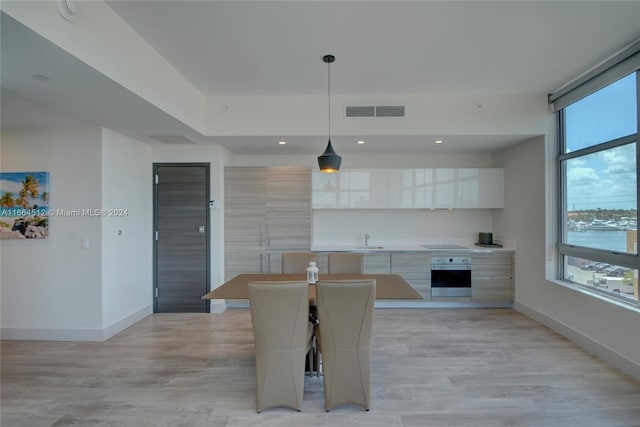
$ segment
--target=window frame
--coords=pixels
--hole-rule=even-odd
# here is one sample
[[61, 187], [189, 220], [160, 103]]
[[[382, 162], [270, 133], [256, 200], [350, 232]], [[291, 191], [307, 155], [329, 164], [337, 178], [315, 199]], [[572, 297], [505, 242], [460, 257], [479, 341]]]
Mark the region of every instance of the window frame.
[[[557, 207], [556, 248], [557, 252], [556, 267], [556, 279], [604, 297], [613, 301], [620, 302], [636, 307], [640, 307], [640, 299], [634, 300], [566, 279], [566, 257], [573, 257], [611, 264], [634, 269], [640, 271], [640, 257], [638, 253], [633, 254], [624, 252], [581, 246], [567, 243], [564, 239], [566, 234], [568, 213], [567, 206], [567, 185], [566, 164], [568, 160], [577, 158], [630, 144], [635, 144], [636, 162], [636, 214], [640, 213], [640, 157], [640, 85], [640, 67], [634, 71], [628, 72], [602, 86], [591, 88], [587, 93], [583, 87], [578, 88], [584, 96], [564, 104], [555, 111], [555, 123], [557, 143], [556, 164], [556, 173], [559, 178], [557, 182]], [[635, 134], [631, 134], [567, 153], [566, 148], [566, 107], [627, 76], [635, 72], [636, 82], [636, 98], [637, 122]], [[636, 228], [636, 242], [640, 235]]]

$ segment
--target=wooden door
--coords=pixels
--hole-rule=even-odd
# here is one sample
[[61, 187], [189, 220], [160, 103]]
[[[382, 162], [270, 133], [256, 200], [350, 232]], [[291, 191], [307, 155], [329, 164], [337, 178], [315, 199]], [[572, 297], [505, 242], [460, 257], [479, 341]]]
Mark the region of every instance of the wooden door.
[[200, 300], [209, 290], [210, 249], [209, 238], [209, 164], [194, 163], [188, 164], [154, 164], [154, 232], [154, 312], [209, 312], [209, 301]]

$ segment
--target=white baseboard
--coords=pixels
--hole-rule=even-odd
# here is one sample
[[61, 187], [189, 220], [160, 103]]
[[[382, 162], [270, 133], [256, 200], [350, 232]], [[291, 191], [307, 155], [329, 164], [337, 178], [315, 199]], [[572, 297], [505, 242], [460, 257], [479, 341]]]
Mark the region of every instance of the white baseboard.
[[2, 340], [24, 340], [47, 341], [93, 341], [98, 342], [103, 341], [103, 329], [39, 329], [31, 328], [27, 329], [23, 328], [2, 328], [1, 333]]
[[210, 303], [210, 313], [220, 313], [224, 312], [227, 306], [225, 302], [225, 300], [212, 300]]
[[102, 332], [102, 342], [108, 339], [132, 325], [153, 313], [153, 305], [148, 305], [124, 318], [103, 329]]
[[640, 365], [597, 342], [566, 325], [530, 307], [515, 301], [513, 308], [529, 317], [546, 326], [569, 339], [579, 346], [602, 359], [614, 367], [631, 376], [640, 381]]
[[106, 340], [151, 314], [153, 312], [151, 304], [135, 312], [121, 320], [103, 329], [37, 329], [15, 328], [2, 328], [0, 332], [2, 340], [26, 340], [49, 341], [78, 341], [101, 342]]

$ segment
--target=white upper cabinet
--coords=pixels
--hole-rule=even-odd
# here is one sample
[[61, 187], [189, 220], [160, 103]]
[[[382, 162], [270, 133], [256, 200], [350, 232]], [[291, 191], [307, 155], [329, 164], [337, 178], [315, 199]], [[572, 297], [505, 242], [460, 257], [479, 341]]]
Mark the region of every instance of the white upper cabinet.
[[503, 170], [494, 168], [417, 168], [415, 169], [361, 169], [343, 170], [337, 173], [329, 174], [313, 170], [313, 209], [444, 209], [473, 208], [503, 208]]
[[368, 170], [364, 169], [362, 170], [351, 170], [346, 172], [349, 176], [349, 207], [355, 209], [382, 209], [387, 208], [387, 169], [374, 169]]
[[450, 168], [439, 168], [437, 169], [427, 169], [426, 172], [430, 179], [430, 184], [427, 190], [431, 190], [431, 194], [427, 195], [428, 204], [426, 208], [447, 209], [462, 208], [462, 200], [461, 186], [460, 175], [461, 177], [460, 169]]
[[421, 209], [426, 208], [425, 197], [427, 182], [425, 181], [426, 169], [387, 169], [387, 208], [414, 209]]
[[460, 169], [461, 173], [462, 208], [503, 208], [503, 169], [499, 168], [467, 168], [465, 169]]
[[325, 173], [315, 169], [312, 174], [312, 207], [315, 209], [324, 209], [349, 208], [349, 174], [344, 172], [332, 173]]
[[312, 177], [313, 201], [313, 209], [341, 209], [345, 208], [358, 209], [387, 209], [387, 169], [359, 169], [357, 170], [343, 170], [337, 173], [325, 173], [318, 171], [313, 171]]

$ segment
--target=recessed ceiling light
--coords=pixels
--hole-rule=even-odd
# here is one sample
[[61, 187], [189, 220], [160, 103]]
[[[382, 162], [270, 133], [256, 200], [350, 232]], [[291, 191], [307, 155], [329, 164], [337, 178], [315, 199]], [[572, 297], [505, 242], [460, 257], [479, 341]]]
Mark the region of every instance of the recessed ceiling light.
[[443, 140], [435, 140], [434, 143], [437, 144], [442, 144], [443, 142]]
[[357, 141], [357, 144], [365, 144], [365, 141], [364, 140], [361, 140]]
[[34, 79], [42, 81], [49, 81], [50, 79], [48, 76], [40, 74], [35, 74], [31, 76]]
[[288, 143], [285, 141], [279, 141], [278, 144], [281, 145], [285, 145]]

